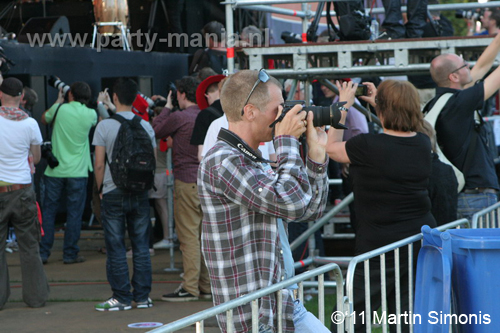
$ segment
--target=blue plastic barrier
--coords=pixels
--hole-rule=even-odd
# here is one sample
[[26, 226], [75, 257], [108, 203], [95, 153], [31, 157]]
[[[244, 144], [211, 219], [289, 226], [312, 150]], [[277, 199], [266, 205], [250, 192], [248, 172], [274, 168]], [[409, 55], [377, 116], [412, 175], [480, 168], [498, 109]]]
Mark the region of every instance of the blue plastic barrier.
[[[448, 333], [450, 325], [458, 326], [461, 333], [485, 333], [500, 332], [500, 307], [497, 302], [500, 298], [500, 229], [463, 229], [449, 230], [442, 233], [425, 225], [422, 230], [424, 236], [423, 245], [418, 257], [415, 297], [414, 315], [415, 333]], [[453, 302], [451, 302], [451, 290], [453, 290]], [[451, 314], [450, 308], [455, 309]]]

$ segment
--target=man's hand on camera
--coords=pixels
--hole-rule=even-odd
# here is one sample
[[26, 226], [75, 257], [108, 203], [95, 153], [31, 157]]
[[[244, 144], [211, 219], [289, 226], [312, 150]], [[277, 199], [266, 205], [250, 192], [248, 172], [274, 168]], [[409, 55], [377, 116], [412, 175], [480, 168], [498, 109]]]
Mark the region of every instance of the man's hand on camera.
[[173, 106], [172, 99], [172, 90], [170, 90], [168, 95], [167, 98], [167, 102], [165, 106], [171, 110], [172, 110]]
[[309, 158], [319, 164], [325, 163], [326, 158], [326, 146], [328, 137], [324, 127], [314, 127], [313, 122], [314, 113], [310, 110], [307, 115], [307, 122], [306, 139], [308, 147], [308, 154]]
[[167, 98], [164, 97], [160, 95], [154, 95], [150, 98], [154, 101], [155, 101], [158, 99], [166, 101], [166, 103], [165, 107], [170, 109], [170, 111], [173, 107], [172, 100], [172, 91], [170, 90], [168, 95]]
[[[275, 137], [282, 135], [289, 135], [294, 136], [298, 139], [306, 130], [307, 123], [306, 118], [306, 112], [302, 110], [302, 105], [298, 104], [288, 111], [281, 122], [276, 123], [275, 128]], [[278, 114], [277, 119], [283, 111], [282, 109]]]
[[60, 89], [58, 95], [58, 99], [56, 101], [57, 104], [63, 104], [64, 102], [64, 93], [62, 89]]
[[351, 81], [347, 82], [345, 81], [341, 83], [338, 81], [336, 81], [336, 85], [339, 91], [339, 102], [345, 102], [347, 103], [343, 106], [348, 109], [354, 104], [355, 96], [355, 94], [358, 84]]

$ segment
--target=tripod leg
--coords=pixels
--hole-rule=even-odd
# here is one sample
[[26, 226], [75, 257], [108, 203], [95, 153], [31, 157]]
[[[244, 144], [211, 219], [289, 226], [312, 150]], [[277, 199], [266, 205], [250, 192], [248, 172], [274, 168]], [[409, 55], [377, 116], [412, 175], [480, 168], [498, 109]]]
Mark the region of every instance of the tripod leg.
[[155, 0], [152, 4], [150, 9], [150, 13], [148, 21], [148, 34], [151, 34], [152, 30], [154, 26], [157, 9], [158, 4], [158, 0]]

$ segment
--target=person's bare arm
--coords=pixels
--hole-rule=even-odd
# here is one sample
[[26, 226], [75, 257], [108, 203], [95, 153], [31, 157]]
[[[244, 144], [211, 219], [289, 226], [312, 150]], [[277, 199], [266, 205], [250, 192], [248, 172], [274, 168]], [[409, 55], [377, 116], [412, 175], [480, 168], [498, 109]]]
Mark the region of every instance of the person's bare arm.
[[483, 78], [488, 72], [491, 68], [496, 57], [500, 51], [500, 34], [498, 34], [493, 41], [483, 52], [472, 69], [471, 70], [472, 82], [468, 85], [464, 87], [466, 88], [472, 85], [477, 81]]
[[95, 146], [95, 152], [94, 169], [95, 179], [98, 191], [99, 190], [100, 190], [103, 183], [104, 176], [105, 160], [105, 147], [103, 146]]
[[33, 162], [34, 164], [38, 164], [41, 158], [41, 150], [40, 145], [35, 145], [31, 144], [30, 147], [30, 152], [33, 157]]

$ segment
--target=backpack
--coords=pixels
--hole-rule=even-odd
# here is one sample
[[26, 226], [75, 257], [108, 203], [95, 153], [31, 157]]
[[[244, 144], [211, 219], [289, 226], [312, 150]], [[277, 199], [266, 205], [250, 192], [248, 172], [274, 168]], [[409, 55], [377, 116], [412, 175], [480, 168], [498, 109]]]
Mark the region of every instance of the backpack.
[[136, 115], [130, 120], [116, 114], [110, 117], [121, 123], [113, 148], [112, 158], [109, 164], [112, 178], [115, 185], [119, 188], [128, 191], [145, 191], [153, 188], [156, 163], [153, 146], [151, 142], [151, 138], [141, 124], [141, 118]]
[[[341, 41], [345, 41], [366, 40], [370, 39], [371, 34], [370, 31], [370, 26], [371, 22], [370, 17], [363, 12], [363, 8], [356, 4], [338, 2], [327, 2], [326, 5], [326, 9], [328, 26], [332, 28], [339, 37]], [[330, 12], [331, 4], [333, 3], [334, 5], [339, 25], [339, 29], [336, 28], [331, 17]]]
[[211, 68], [218, 74], [222, 74], [224, 69], [227, 69], [227, 57], [225, 53], [220, 51], [216, 51], [207, 48], [205, 49], [196, 51], [191, 65], [189, 69], [189, 75], [199, 72], [202, 68], [207, 67]]

